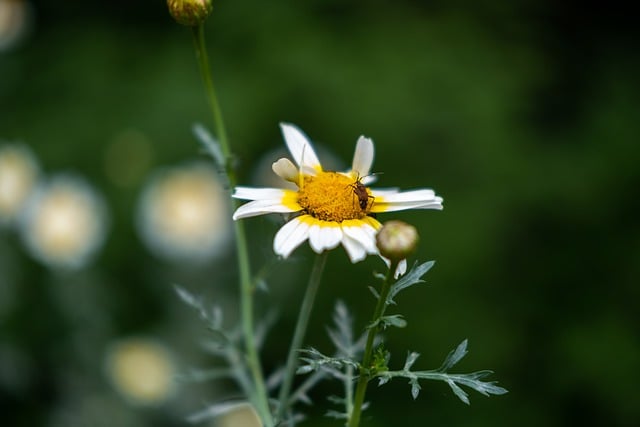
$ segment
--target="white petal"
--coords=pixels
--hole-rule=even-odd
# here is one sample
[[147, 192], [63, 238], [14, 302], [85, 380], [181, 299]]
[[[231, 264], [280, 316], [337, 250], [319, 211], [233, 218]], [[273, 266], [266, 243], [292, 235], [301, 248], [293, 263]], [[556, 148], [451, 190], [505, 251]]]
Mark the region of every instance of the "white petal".
[[272, 188], [261, 188], [245, 187], [239, 186], [234, 189], [233, 197], [237, 199], [250, 200], [255, 200], [282, 199], [286, 191], [282, 189]]
[[412, 209], [428, 209], [443, 210], [442, 201], [434, 201], [429, 203], [421, 202], [423, 203], [413, 202], [401, 203], [385, 205], [383, 204], [378, 205], [371, 208], [371, 212], [377, 213], [378, 212], [389, 212]]
[[[394, 273], [394, 279], [396, 279], [405, 274], [407, 269], [407, 260], [403, 258], [398, 264]], [[388, 268], [392, 264], [390, 260], [386, 258], [381, 256], [381, 257], [387, 266]]]
[[367, 252], [365, 249], [358, 241], [351, 238], [345, 234], [342, 239], [342, 244], [346, 251], [349, 257], [351, 262], [354, 263], [364, 260], [366, 258]]
[[286, 213], [295, 212], [297, 211], [282, 204], [281, 200], [255, 200], [247, 203], [237, 208], [233, 215], [233, 220], [236, 220], [265, 214], [276, 213]]
[[435, 209], [439, 210], [443, 209], [442, 203], [443, 199], [435, 194], [431, 189], [426, 189], [403, 192], [382, 194], [377, 193], [374, 205], [372, 206], [371, 211], [375, 213], [396, 211], [410, 209]]
[[[387, 195], [399, 193], [401, 189], [394, 187], [390, 188], [375, 188], [377, 189], [370, 188], [371, 194], [375, 197], [387, 196]], [[364, 181], [363, 179], [363, 183], [364, 185]]]
[[280, 126], [287, 146], [295, 161], [301, 168], [308, 167], [315, 170], [321, 168], [318, 158], [307, 137], [299, 128], [294, 125], [285, 123], [281, 123]]
[[430, 189], [421, 189], [388, 194], [384, 195], [384, 202], [387, 203], [407, 202], [426, 201], [430, 201], [435, 200], [436, 196], [434, 191]]
[[428, 209], [443, 210], [442, 201], [434, 201], [429, 203], [421, 202], [413, 202], [390, 204], [378, 203], [374, 204], [370, 210], [370, 212], [376, 213], [385, 212], [391, 212], [412, 209]]
[[325, 250], [329, 250], [335, 248], [340, 243], [343, 234], [339, 226], [323, 226], [319, 224], [312, 224], [309, 230], [309, 244], [316, 253], [321, 253]]
[[276, 234], [274, 240], [274, 245], [273, 247], [276, 254], [286, 258], [301, 244], [309, 237], [309, 224], [303, 221], [299, 217], [293, 219], [285, 224]]
[[372, 140], [363, 136], [360, 136], [357, 143], [352, 164], [352, 171], [356, 173], [361, 178], [367, 177], [369, 175], [371, 167], [373, 163], [374, 155], [374, 146]]
[[405, 274], [407, 270], [407, 261], [408, 260], [404, 259], [399, 262], [399, 263], [394, 274], [394, 278], [396, 279], [401, 276]]
[[299, 172], [298, 168], [287, 158], [282, 158], [272, 164], [272, 169], [277, 175], [286, 180], [294, 183], [298, 185]]
[[376, 230], [372, 227], [368, 225], [364, 224], [360, 226], [348, 226], [350, 227], [343, 226], [342, 229], [345, 235], [351, 239], [358, 242], [364, 249], [368, 253], [373, 254], [377, 253], [377, 249], [375, 239]]

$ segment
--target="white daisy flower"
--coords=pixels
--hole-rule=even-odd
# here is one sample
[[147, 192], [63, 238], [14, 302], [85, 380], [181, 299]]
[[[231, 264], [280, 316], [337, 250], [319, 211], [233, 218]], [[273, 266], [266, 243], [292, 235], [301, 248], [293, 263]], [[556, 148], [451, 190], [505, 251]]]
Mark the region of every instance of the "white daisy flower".
[[33, 8], [29, 1], [23, 0], [0, 0], [0, 52], [9, 51], [19, 45], [26, 37], [32, 28], [33, 20]]
[[228, 199], [214, 169], [208, 165], [199, 162], [181, 166], [169, 168], [154, 175], [145, 186], [140, 198], [137, 216], [138, 231], [144, 243], [156, 256], [170, 261], [193, 262], [203, 262], [223, 253], [229, 241], [230, 222], [228, 216]]
[[20, 222], [22, 238], [31, 254], [37, 259], [53, 268], [79, 269], [87, 265], [103, 245], [107, 235], [108, 219], [104, 199], [83, 178], [67, 174], [60, 174], [41, 184], [37, 187], [28, 201]]
[[172, 356], [166, 346], [150, 338], [141, 337], [124, 339], [112, 343], [106, 354], [106, 372], [116, 390], [127, 399], [133, 403], [143, 405], [155, 405], [163, 402], [170, 398], [175, 390], [176, 367]]
[[35, 157], [29, 149], [25, 146], [17, 144], [0, 145], [0, 225], [13, 223], [22, 211], [27, 200], [34, 188], [37, 182], [39, 171]]
[[375, 179], [370, 173], [374, 155], [374, 147], [371, 139], [361, 136], [357, 142], [351, 169], [346, 172], [324, 171], [314, 150], [305, 134], [294, 125], [282, 123], [281, 128], [286, 144], [296, 164], [284, 157], [273, 163], [272, 170], [280, 177], [296, 185], [298, 189], [236, 187], [233, 197], [251, 201], [237, 208], [233, 216], [234, 220], [270, 213], [297, 214], [277, 232], [274, 241], [274, 252], [285, 259], [307, 239], [312, 249], [318, 254], [342, 244], [353, 263], [363, 260], [369, 254], [378, 254], [375, 236], [381, 225], [374, 214], [409, 209], [442, 209], [442, 199], [430, 189], [421, 189], [403, 192], [394, 189], [377, 190], [366, 187]]

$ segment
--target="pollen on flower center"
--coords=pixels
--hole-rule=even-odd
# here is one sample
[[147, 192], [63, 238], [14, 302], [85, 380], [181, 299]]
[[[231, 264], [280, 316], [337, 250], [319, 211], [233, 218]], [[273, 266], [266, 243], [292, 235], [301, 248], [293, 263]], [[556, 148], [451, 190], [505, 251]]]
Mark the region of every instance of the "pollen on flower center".
[[316, 218], [325, 221], [341, 222], [345, 220], [362, 218], [367, 215], [371, 207], [373, 199], [369, 190], [357, 181], [337, 172], [321, 172], [313, 176], [305, 176], [298, 194], [298, 203], [307, 213]]

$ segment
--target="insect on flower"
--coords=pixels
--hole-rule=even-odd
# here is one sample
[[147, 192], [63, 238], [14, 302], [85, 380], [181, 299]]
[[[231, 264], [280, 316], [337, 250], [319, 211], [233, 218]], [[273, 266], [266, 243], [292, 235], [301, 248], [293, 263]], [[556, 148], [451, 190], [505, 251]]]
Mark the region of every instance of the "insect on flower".
[[362, 179], [376, 174], [372, 174], [364, 177], [357, 175], [355, 183], [349, 184], [349, 186], [353, 191], [354, 195], [357, 197], [360, 208], [363, 211], [368, 211], [374, 202], [375, 198], [373, 195], [371, 195], [366, 186], [362, 183]]
[[237, 209], [233, 216], [234, 220], [272, 213], [298, 214], [289, 219], [275, 235], [273, 248], [276, 254], [286, 258], [307, 239], [312, 249], [318, 253], [333, 249], [341, 244], [352, 262], [362, 261], [367, 255], [378, 254], [375, 239], [376, 233], [383, 226], [374, 216], [380, 213], [411, 209], [442, 209], [442, 199], [431, 189], [426, 188], [402, 192], [396, 189], [374, 189], [366, 186], [373, 181], [370, 172], [374, 155], [374, 145], [371, 139], [361, 136], [357, 141], [351, 169], [345, 172], [336, 172], [323, 169], [307, 136], [294, 125], [284, 123], [280, 126], [293, 160], [282, 158], [273, 163], [272, 169], [281, 178], [296, 185], [297, 189], [279, 188], [257, 188], [237, 186], [232, 197], [250, 201]]

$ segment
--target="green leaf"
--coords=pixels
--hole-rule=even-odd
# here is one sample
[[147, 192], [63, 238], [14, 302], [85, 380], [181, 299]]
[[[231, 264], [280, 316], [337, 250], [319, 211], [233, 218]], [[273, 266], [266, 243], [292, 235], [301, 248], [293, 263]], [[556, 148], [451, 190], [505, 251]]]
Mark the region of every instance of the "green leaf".
[[457, 348], [449, 353], [442, 365], [438, 370], [442, 372], [445, 372], [458, 363], [461, 359], [465, 357], [468, 352], [467, 349], [468, 340], [466, 339], [457, 346]]
[[502, 395], [508, 393], [508, 390], [502, 387], [496, 385], [495, 381], [488, 382], [480, 381], [484, 378], [494, 373], [493, 371], [487, 370], [483, 370], [464, 375], [457, 376], [455, 375], [450, 376], [455, 379], [456, 382], [469, 387], [486, 396], [493, 395]]
[[373, 286], [369, 286], [368, 288], [377, 300], [378, 298], [379, 300], [380, 296], [378, 292]]
[[378, 377], [378, 386], [381, 386], [385, 384], [390, 381], [391, 377], [387, 376], [382, 376]]
[[446, 381], [456, 396], [463, 402], [468, 405], [470, 404], [469, 397], [468, 399], [468, 394], [462, 389], [452, 380], [448, 380]]
[[394, 298], [399, 292], [416, 284], [422, 283], [425, 281], [421, 279], [426, 273], [435, 263], [434, 261], [429, 261], [419, 265], [416, 262], [409, 272], [405, 274], [402, 278], [392, 285], [388, 296], [386, 300], [387, 305], [395, 304]]
[[467, 340], [464, 340], [457, 348], [449, 353], [441, 367], [436, 370], [418, 371], [411, 371], [411, 368], [419, 356], [417, 352], [410, 352], [407, 356], [404, 366], [402, 370], [381, 370], [376, 372], [375, 375], [378, 379], [378, 384], [383, 385], [393, 378], [408, 378], [411, 386], [411, 395], [416, 398], [420, 390], [419, 380], [434, 380], [446, 382], [458, 398], [466, 404], [471, 404], [468, 395], [460, 386], [466, 386], [486, 396], [495, 395], [503, 395], [509, 391], [497, 385], [495, 381], [484, 381], [482, 380], [494, 372], [487, 370], [479, 371], [468, 374], [451, 374], [446, 371], [457, 363], [467, 354]]
[[392, 315], [384, 316], [380, 318], [380, 323], [384, 329], [389, 326], [395, 326], [393, 327], [403, 328], [407, 326], [407, 322], [403, 319], [402, 315], [396, 314], [398, 315]]
[[306, 374], [314, 371], [318, 368], [317, 367], [310, 365], [305, 365], [297, 368], [296, 373], [297, 375]]
[[413, 365], [417, 359], [420, 355], [419, 353], [415, 352], [410, 352], [407, 356], [403, 369], [408, 371]]
[[199, 312], [203, 312], [204, 311], [202, 300], [182, 287], [174, 284], [174, 289], [179, 298], [185, 303], [195, 309]]
[[218, 142], [209, 132], [203, 125], [199, 124], [195, 124], [193, 127], [194, 134], [198, 140], [208, 153], [213, 159], [218, 167], [222, 170], [224, 170], [226, 166], [226, 160], [222, 150]]
[[421, 388], [418, 382], [417, 378], [413, 378], [410, 380], [411, 390], [411, 394], [414, 400], [418, 397], [419, 393]]

